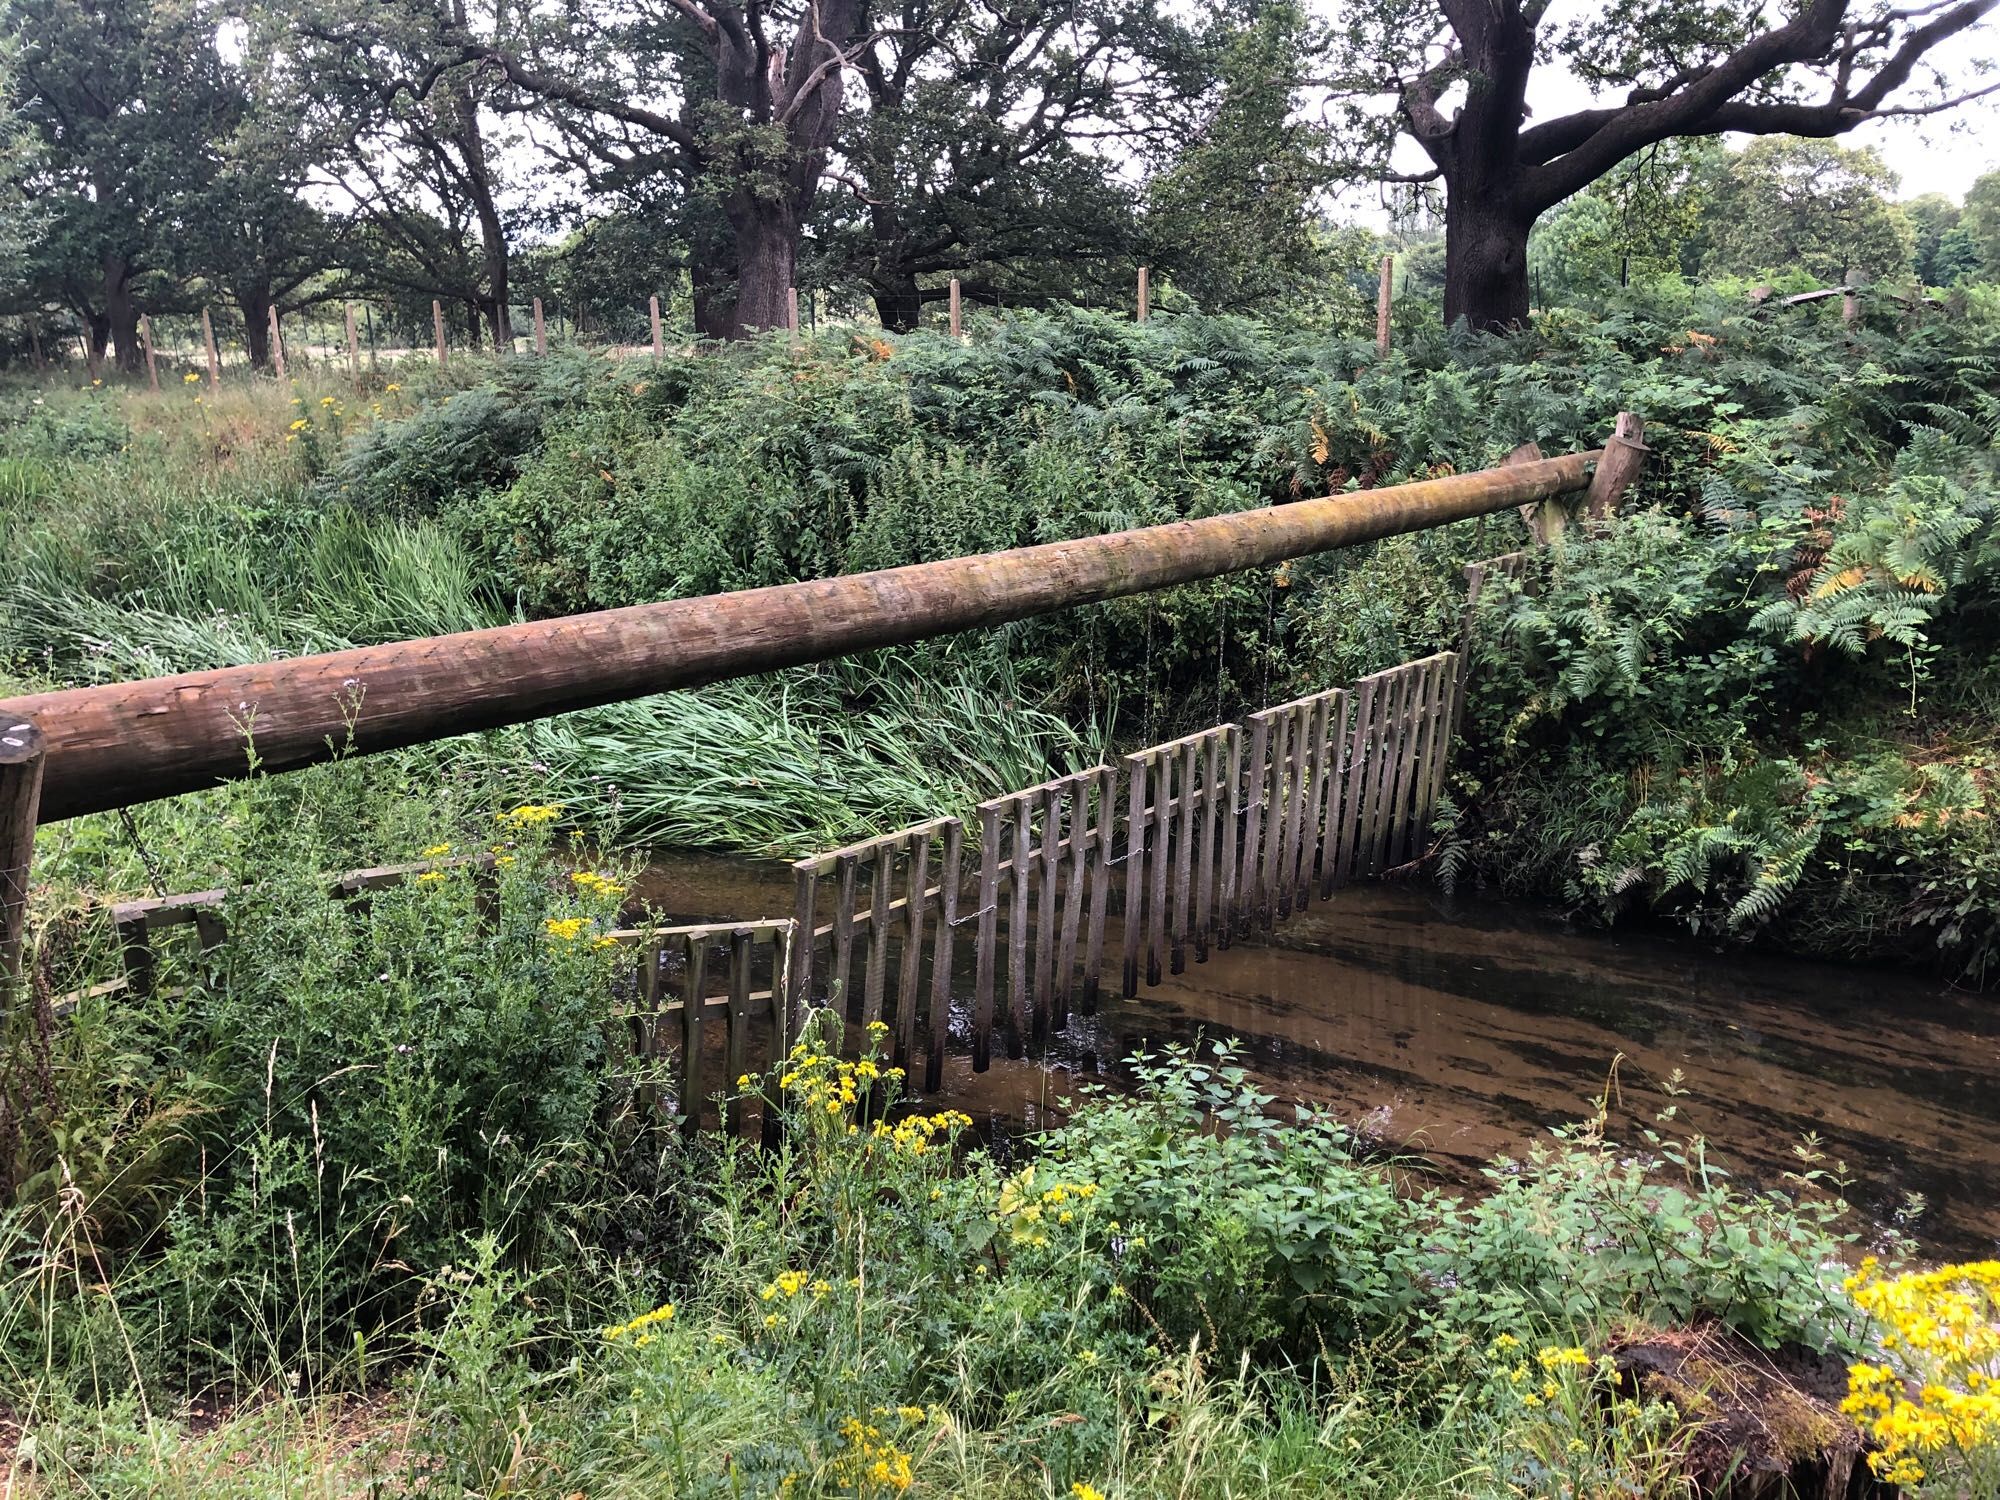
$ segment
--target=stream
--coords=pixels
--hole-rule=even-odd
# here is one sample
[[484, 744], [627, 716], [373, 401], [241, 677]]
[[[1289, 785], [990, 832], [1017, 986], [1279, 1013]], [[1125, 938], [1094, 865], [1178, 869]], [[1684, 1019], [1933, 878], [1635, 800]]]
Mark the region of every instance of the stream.
[[[1322, 1105], [1452, 1182], [1473, 1182], [1479, 1165], [1593, 1113], [1617, 1063], [1608, 1133], [1634, 1143], [1664, 1105], [1677, 1106], [1672, 1133], [1705, 1137], [1712, 1160], [1755, 1186], [1779, 1186], [1807, 1135], [1851, 1177], [1847, 1195], [1870, 1224], [1890, 1223], [1912, 1193], [1927, 1203], [1911, 1230], [1932, 1253], [1985, 1258], [2000, 1250], [2000, 1004], [1903, 972], [1713, 949], [1660, 934], [1586, 931], [1540, 909], [1444, 895], [1425, 886], [1373, 885], [1344, 889], [1277, 928], [1220, 952], [1128, 1000], [1111, 990], [1094, 1016], [1075, 1015], [1041, 1060], [996, 1058], [983, 1075], [955, 1048], [935, 1105], [964, 1109], [985, 1129], [1032, 1128], [1056, 1121], [1082, 1078], [1116, 1080], [1120, 1061], [1142, 1046], [1232, 1036], [1254, 1081], [1277, 1097]], [[676, 921], [723, 921], [790, 912], [792, 876], [784, 864], [674, 853], [649, 866], [633, 893]]]

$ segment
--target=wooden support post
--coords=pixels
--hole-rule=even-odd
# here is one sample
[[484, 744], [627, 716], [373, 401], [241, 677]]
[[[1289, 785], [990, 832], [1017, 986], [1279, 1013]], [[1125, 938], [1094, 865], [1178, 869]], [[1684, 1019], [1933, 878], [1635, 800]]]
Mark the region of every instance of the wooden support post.
[[220, 368], [218, 351], [212, 325], [210, 311], [204, 306], [201, 317], [206, 353], [209, 383], [212, 390], [219, 389]]
[[[1570, 499], [1566, 497], [1552, 497], [1546, 500], [1521, 506], [1518, 511], [1537, 545], [1549, 545], [1562, 535], [1567, 526], [1570, 514]], [[1544, 457], [1538, 445], [1531, 441], [1517, 446], [1502, 462], [1503, 467], [1512, 466], [1541, 461]]]
[[961, 285], [959, 278], [952, 278], [949, 283], [949, 333], [955, 339], [962, 336]]
[[46, 752], [44, 737], [32, 720], [0, 721], [0, 1020], [6, 1015], [20, 971], [34, 846]]
[[1150, 295], [1149, 276], [1149, 267], [1142, 266], [1138, 269], [1137, 288], [1137, 322], [1143, 324], [1148, 320]]
[[1616, 419], [1613, 432], [1596, 467], [1584, 503], [1585, 516], [1594, 521], [1605, 520], [1613, 514], [1623, 494], [1640, 471], [1647, 449], [1643, 442], [1643, 421], [1632, 412], [1620, 412]]
[[792, 345], [796, 346], [799, 342], [798, 292], [796, 287], [789, 287], [787, 294], [787, 322], [789, 338]]
[[703, 1101], [701, 1071], [703, 1040], [702, 1031], [706, 981], [707, 943], [705, 937], [683, 937], [684, 964], [683, 1047], [681, 1062], [680, 1101], [684, 1117], [683, 1131], [691, 1136], [700, 1129]]
[[285, 356], [281, 326], [277, 308], [274, 303], [268, 310], [270, 353], [276, 379], [282, 383], [287, 377]]
[[661, 359], [664, 354], [663, 334], [658, 295], [651, 295], [649, 299], [649, 314], [652, 352], [655, 359]]
[[1843, 277], [1842, 298], [1842, 323], [1849, 328], [1856, 326], [1860, 318], [1860, 308], [1857, 286], [1857, 278], [1854, 269], [1850, 266]]
[[[729, 935], [727, 1014], [725, 1038], [725, 1063], [722, 1086], [724, 1101], [720, 1107], [721, 1123], [726, 1132], [732, 1126], [732, 1113], [728, 1100], [737, 1092], [734, 1080], [747, 1075], [746, 1065], [749, 1022], [749, 992], [753, 935], [749, 929], [739, 929]], [[735, 1123], [741, 1127], [741, 1105], [735, 1111]]]
[[344, 324], [348, 353], [350, 380], [359, 385], [360, 377], [360, 362], [358, 330], [352, 302], [344, 305]]
[[150, 389], [155, 392], [160, 390], [156, 361], [156, 348], [150, 315], [142, 315], [140, 322], [140, 333]]
[[436, 357], [440, 371], [448, 366], [448, 356], [446, 336], [446, 327], [440, 300], [434, 298], [433, 305]]
[[1377, 306], [1376, 343], [1378, 355], [1386, 356], [1390, 349], [1390, 325], [1393, 289], [1393, 254], [1381, 257]]
[[539, 357], [545, 357], [547, 353], [547, 341], [542, 298], [534, 297], [532, 304], [535, 353]]

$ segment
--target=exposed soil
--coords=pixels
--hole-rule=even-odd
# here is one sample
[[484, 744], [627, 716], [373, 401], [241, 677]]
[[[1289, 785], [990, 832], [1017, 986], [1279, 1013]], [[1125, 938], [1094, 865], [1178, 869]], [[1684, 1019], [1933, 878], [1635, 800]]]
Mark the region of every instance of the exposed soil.
[[1876, 1479], [1866, 1465], [1862, 1437], [1837, 1407], [1847, 1388], [1846, 1364], [1839, 1357], [1795, 1347], [1765, 1352], [1719, 1324], [1686, 1331], [1648, 1334], [1610, 1350], [1622, 1378], [1639, 1397], [1671, 1403], [1693, 1427], [1688, 1465], [1699, 1495], [1725, 1500], [1890, 1500], [1898, 1491]]

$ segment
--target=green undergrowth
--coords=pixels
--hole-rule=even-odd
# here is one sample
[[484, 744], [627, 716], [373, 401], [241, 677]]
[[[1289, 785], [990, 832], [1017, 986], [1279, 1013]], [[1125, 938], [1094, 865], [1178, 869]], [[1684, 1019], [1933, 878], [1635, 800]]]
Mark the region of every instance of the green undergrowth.
[[[317, 383], [141, 394], [15, 388], [4, 403], [0, 666], [25, 684], [87, 682], [808, 578], [1189, 518], [1491, 464], [1528, 439], [1552, 453], [1598, 444], [1620, 408], [1644, 415], [1650, 454], [1623, 518], [1600, 540], [1577, 533], [1533, 569], [1533, 592], [1491, 594], [1458, 779], [1433, 849], [1444, 878], [1557, 901], [1600, 918], [1661, 913], [1709, 937], [1924, 964], [1978, 983], [1997, 971], [1994, 728], [2000, 693], [1993, 460], [2000, 385], [1991, 327], [1973, 315], [1845, 328], [1827, 309], [1749, 310], [1737, 296], [1650, 290], [1593, 315], [1555, 309], [1509, 340], [1412, 330], [1387, 359], [1363, 341], [1227, 317], [1163, 316], [1142, 326], [1078, 310], [1008, 316], [963, 343], [940, 338], [782, 340], [613, 365], [577, 354], [419, 372], [363, 393]], [[604, 709], [452, 747], [454, 774], [553, 792], [621, 837], [794, 855], [901, 823], [1459, 643], [1465, 561], [1522, 547], [1527, 530], [1511, 512], [1290, 564], [817, 668]]]

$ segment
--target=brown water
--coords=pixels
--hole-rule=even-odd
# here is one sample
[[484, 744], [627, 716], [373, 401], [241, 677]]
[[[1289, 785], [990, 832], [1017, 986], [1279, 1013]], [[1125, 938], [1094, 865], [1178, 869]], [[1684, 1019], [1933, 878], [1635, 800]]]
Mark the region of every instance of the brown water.
[[[1491, 1155], [1519, 1151], [1549, 1127], [1589, 1115], [1619, 1057], [1611, 1132], [1633, 1138], [1668, 1101], [1659, 1085], [1680, 1072], [1677, 1129], [1702, 1134], [1716, 1159], [1751, 1183], [1772, 1184], [1799, 1165], [1792, 1149], [1809, 1134], [1853, 1176], [1849, 1197], [1873, 1220], [1886, 1223], [1912, 1191], [1929, 1202], [1915, 1232], [1939, 1254], [1991, 1255], [2000, 1244], [2000, 1000], [1950, 992], [1932, 980], [1885, 970], [1722, 952], [1666, 937], [1580, 931], [1539, 910], [1446, 898], [1419, 886], [1349, 888], [1271, 933], [1219, 953], [1129, 1000], [1110, 994], [1096, 1016], [1075, 1015], [1041, 1061], [996, 1059], [988, 1073], [974, 1074], [963, 1049], [953, 1048], [940, 1098], [987, 1123], [1035, 1126], [1061, 1118], [1059, 1100], [1142, 1045], [1225, 1036], [1241, 1039], [1244, 1065], [1269, 1092], [1330, 1107], [1378, 1138], [1428, 1158], [1444, 1176], [1465, 1181]], [[651, 868], [638, 893], [678, 920], [729, 920], [790, 911], [790, 871], [780, 865], [676, 855]]]

